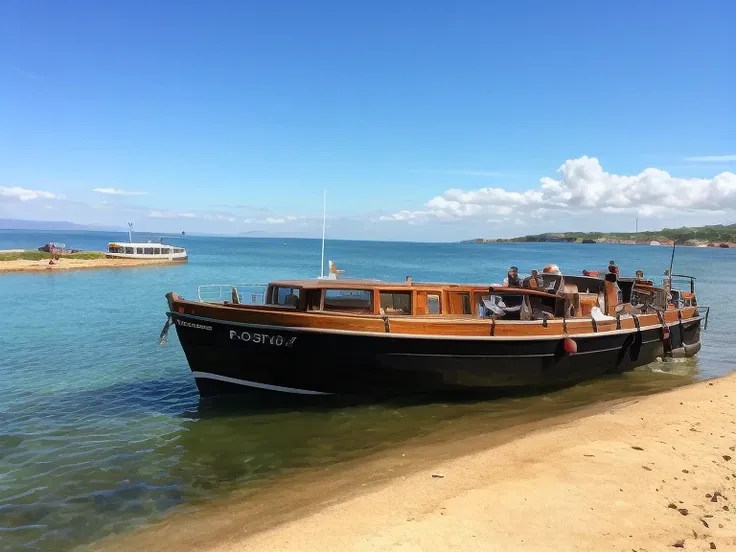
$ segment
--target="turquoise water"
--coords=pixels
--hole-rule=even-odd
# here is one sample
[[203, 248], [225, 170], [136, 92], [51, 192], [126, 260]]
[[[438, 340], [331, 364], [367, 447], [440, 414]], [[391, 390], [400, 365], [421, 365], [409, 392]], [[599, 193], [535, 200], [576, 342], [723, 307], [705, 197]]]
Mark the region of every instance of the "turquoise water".
[[[158, 335], [165, 321], [165, 293], [172, 290], [193, 298], [198, 284], [265, 282], [274, 278], [316, 276], [319, 272], [320, 244], [319, 240], [186, 237], [166, 238], [189, 249], [190, 263], [180, 266], [48, 273], [0, 274], [0, 390], [0, 550], [67, 550], [153, 521], [175, 508], [216, 498], [231, 490], [295, 469], [304, 469], [359, 456], [403, 441], [424, 437], [452, 423], [484, 431], [513, 422], [521, 415], [545, 416], [571, 407], [620, 396], [648, 393], [729, 372], [732, 368], [731, 338], [727, 333], [736, 317], [728, 305], [736, 280], [733, 270], [736, 250], [677, 248], [675, 272], [697, 275], [700, 304], [714, 306], [702, 350], [696, 360], [656, 364], [634, 374], [592, 382], [544, 396], [455, 404], [388, 404], [323, 411], [248, 412], [247, 406], [235, 411], [200, 402], [184, 356], [173, 330], [166, 346], [158, 346]], [[579, 273], [583, 268], [602, 269], [612, 257], [627, 275], [640, 268], [657, 280], [669, 263], [669, 247], [555, 244], [424, 244], [327, 241], [326, 255], [350, 276], [401, 279], [482, 282], [502, 281], [508, 266], [515, 263], [523, 273], [553, 261], [565, 272]], [[50, 240], [85, 249], [104, 249], [109, 240], [126, 238], [121, 234], [0, 231], [0, 249], [35, 248]], [[159, 237], [135, 235], [138, 240]]]

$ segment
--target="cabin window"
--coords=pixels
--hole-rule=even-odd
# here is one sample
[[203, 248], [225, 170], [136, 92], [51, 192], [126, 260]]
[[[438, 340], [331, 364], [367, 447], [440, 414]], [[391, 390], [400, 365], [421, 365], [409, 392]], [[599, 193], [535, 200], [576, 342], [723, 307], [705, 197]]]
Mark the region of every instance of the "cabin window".
[[174, 248], [173, 251], [175, 253], [182, 253], [184, 250], [181, 248]]
[[170, 249], [168, 248], [162, 248], [161, 250], [162, 254], [170, 254]]
[[313, 289], [306, 292], [307, 308], [309, 310], [320, 310], [321, 290], [317, 289]]
[[153, 248], [147, 247], [144, 250], [144, 254], [148, 255], [152, 255], [153, 253]]
[[470, 294], [466, 292], [461, 294], [462, 298], [463, 315], [464, 314], [471, 314], [472, 312], [470, 296]]
[[126, 247], [125, 249], [125, 253], [128, 254], [133, 254], [134, 252], [134, 248], [132, 247]]
[[154, 248], [154, 254], [159, 255], [161, 253], [161, 249], [159, 248]]
[[143, 254], [143, 248], [140, 248], [140, 247], [136, 249], [136, 253], [139, 254]]
[[299, 288], [283, 287], [276, 287], [273, 292], [273, 304], [296, 308], [299, 302], [300, 290]]
[[441, 310], [440, 301], [440, 296], [435, 294], [427, 294], [427, 314], [440, 314]]
[[370, 290], [347, 289], [327, 289], [324, 293], [324, 310], [343, 311], [358, 311], [372, 313], [372, 294]]
[[381, 303], [380, 303], [382, 314], [411, 314], [411, 292], [385, 292], [383, 291], [380, 293]]

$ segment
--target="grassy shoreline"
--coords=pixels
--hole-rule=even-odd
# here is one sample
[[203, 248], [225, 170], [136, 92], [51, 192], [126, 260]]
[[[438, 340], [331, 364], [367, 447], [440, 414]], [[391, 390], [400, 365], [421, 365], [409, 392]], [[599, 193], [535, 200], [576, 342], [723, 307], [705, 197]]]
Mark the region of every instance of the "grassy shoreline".
[[[0, 252], [0, 262], [24, 260], [31, 261], [37, 261], [48, 260], [52, 257], [50, 253], [33, 250], [27, 250], [20, 252]], [[62, 259], [83, 259], [87, 260], [94, 259], [101, 259], [105, 258], [105, 253], [94, 251], [82, 251], [78, 252], [60, 255]]]
[[39, 272], [54, 272], [58, 271], [121, 268], [129, 267], [160, 266], [184, 264], [186, 260], [107, 258], [104, 252], [88, 251], [82, 251], [75, 253], [64, 254], [50, 263], [52, 257], [51, 253], [29, 250], [31, 251], [18, 251], [0, 252], [0, 273]]

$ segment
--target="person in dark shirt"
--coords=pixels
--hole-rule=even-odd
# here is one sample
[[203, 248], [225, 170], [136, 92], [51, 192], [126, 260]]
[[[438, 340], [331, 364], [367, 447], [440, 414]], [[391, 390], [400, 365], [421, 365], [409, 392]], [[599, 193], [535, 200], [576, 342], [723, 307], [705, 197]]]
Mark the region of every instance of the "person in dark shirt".
[[610, 260], [609, 263], [608, 270], [610, 273], [614, 273], [618, 278], [619, 274], [619, 269], [616, 264], [614, 260]]
[[511, 266], [504, 281], [504, 286], [511, 287], [522, 287], [522, 281], [519, 277], [518, 272], [518, 267], [514, 266]]

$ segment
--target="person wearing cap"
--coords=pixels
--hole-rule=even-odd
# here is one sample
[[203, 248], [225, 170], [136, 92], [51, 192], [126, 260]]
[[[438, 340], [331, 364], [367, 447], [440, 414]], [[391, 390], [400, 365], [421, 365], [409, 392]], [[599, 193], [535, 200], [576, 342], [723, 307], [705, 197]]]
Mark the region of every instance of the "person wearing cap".
[[522, 287], [522, 281], [518, 275], [518, 267], [514, 266], [511, 266], [507, 274], [507, 276], [504, 280], [504, 286], [509, 287]]
[[610, 273], [614, 273], [618, 278], [619, 274], [619, 269], [616, 265], [614, 260], [610, 260], [609, 263], [608, 270]]

